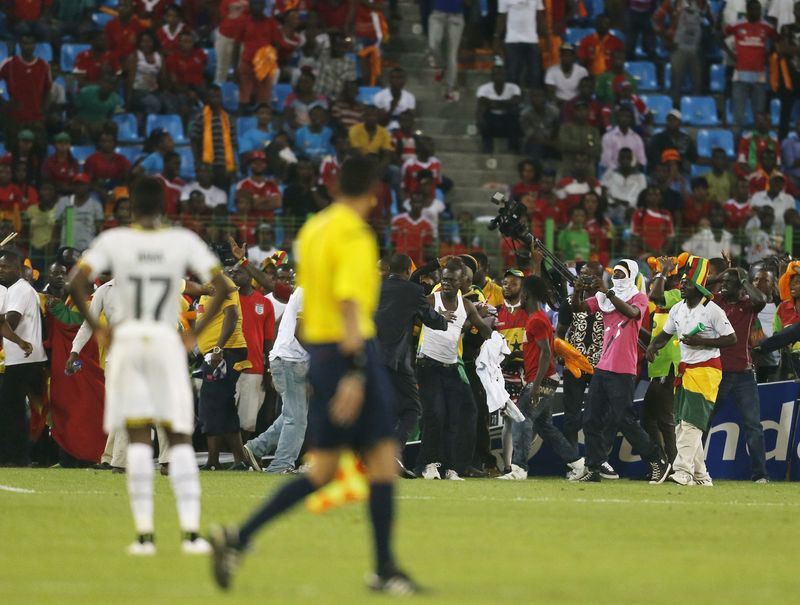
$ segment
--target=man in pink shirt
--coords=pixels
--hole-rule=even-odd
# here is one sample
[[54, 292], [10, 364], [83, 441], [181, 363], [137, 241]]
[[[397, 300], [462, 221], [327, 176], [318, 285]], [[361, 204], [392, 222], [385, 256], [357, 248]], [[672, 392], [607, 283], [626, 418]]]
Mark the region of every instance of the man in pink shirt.
[[[584, 431], [586, 443], [586, 471], [580, 481], [599, 482], [601, 467], [607, 460], [607, 440], [602, 436], [618, 429], [638, 453], [650, 463], [652, 483], [663, 483], [671, 467], [660, 445], [654, 442], [643, 429], [633, 408], [633, 401], [637, 370], [638, 333], [648, 306], [648, 297], [638, 289], [635, 282], [640, 269], [635, 261], [625, 259], [614, 267], [612, 289], [608, 289], [601, 278], [595, 278], [590, 285], [584, 278], [576, 281], [572, 302], [573, 311], [591, 313], [602, 312], [604, 329], [604, 341], [601, 355], [590, 383], [584, 415]], [[584, 292], [590, 289], [598, 291], [593, 297], [584, 299]]]

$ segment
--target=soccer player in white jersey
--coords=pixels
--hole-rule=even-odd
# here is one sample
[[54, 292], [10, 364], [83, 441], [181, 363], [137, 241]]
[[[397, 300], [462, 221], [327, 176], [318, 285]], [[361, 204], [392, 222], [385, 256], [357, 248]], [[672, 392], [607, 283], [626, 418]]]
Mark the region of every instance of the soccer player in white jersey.
[[[218, 313], [227, 291], [218, 260], [197, 235], [185, 229], [162, 226], [163, 191], [160, 182], [151, 178], [143, 178], [134, 185], [132, 195], [134, 222], [131, 227], [122, 227], [103, 232], [93, 242], [71, 274], [70, 289], [73, 299], [101, 345], [110, 346], [109, 354], [114, 360], [106, 376], [106, 400], [104, 426], [106, 432], [127, 429], [129, 437], [127, 479], [130, 500], [138, 540], [127, 548], [130, 555], [155, 555], [153, 512], [153, 485], [154, 471], [151, 431], [153, 424], [167, 428], [170, 445], [170, 479], [176, 499], [179, 521], [183, 533], [182, 552], [189, 554], [209, 553], [209, 544], [198, 536], [200, 516], [200, 481], [191, 438], [194, 428], [194, 411], [186, 351], [194, 345], [192, 332], [178, 333], [179, 298], [185, 274], [190, 271], [205, 282], [211, 281], [216, 290], [204, 316], [195, 327], [196, 334], [202, 332], [209, 320]], [[113, 301], [116, 315], [113, 330], [101, 324], [88, 305], [91, 280], [101, 272], [110, 272], [114, 276]]]

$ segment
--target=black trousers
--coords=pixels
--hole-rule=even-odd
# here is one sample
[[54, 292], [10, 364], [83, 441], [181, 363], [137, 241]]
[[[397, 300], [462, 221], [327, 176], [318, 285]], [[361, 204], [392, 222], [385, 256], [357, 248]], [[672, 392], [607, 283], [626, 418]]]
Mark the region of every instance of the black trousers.
[[582, 427], [583, 423], [583, 407], [585, 395], [585, 391], [591, 379], [591, 375], [583, 373], [580, 378], [575, 378], [569, 371], [565, 371], [563, 375], [563, 400], [564, 416], [563, 433], [567, 440], [573, 445], [577, 445], [578, 441], [578, 434]]
[[496, 460], [491, 451], [489, 428], [490, 414], [486, 402], [486, 393], [476, 372], [476, 366], [474, 362], [465, 362], [465, 370], [470, 383], [470, 387], [476, 408], [476, 421], [473, 454], [471, 465], [479, 469], [485, 466], [492, 468], [496, 466]]
[[510, 152], [519, 152], [520, 146], [521, 129], [519, 125], [519, 116], [515, 113], [508, 112], [500, 114], [496, 114], [487, 110], [482, 117], [482, 122], [480, 128], [483, 144], [483, 151], [486, 153], [494, 153], [494, 138], [507, 138]]
[[425, 364], [417, 366], [423, 414], [422, 442], [417, 466], [424, 466], [430, 463], [441, 463], [443, 469], [451, 469], [460, 473], [464, 471], [471, 457], [474, 446], [474, 434], [476, 418], [476, 408], [470, 389], [460, 378], [457, 367], [446, 367]]
[[43, 362], [35, 362], [6, 366], [4, 375], [0, 385], [0, 464], [6, 464], [24, 466], [29, 463], [29, 444], [26, 399], [29, 394], [42, 396], [45, 382], [45, 366]]
[[402, 368], [397, 370], [387, 367], [387, 372], [395, 392], [396, 408], [395, 428], [397, 437], [401, 450], [405, 448], [406, 443], [420, 419], [422, 411], [422, 406], [418, 389], [416, 376], [410, 370]]
[[654, 442], [660, 444], [663, 448], [669, 461], [673, 462], [677, 454], [674, 409], [674, 369], [670, 367], [670, 372], [666, 377], [652, 378], [644, 398], [642, 414], [642, 426]]
[[596, 369], [590, 384], [586, 408], [584, 412], [584, 431], [586, 442], [586, 464], [589, 469], [596, 470], [607, 460], [608, 450], [605, 435], [609, 431], [619, 430], [641, 456], [648, 461], [655, 461], [661, 456], [661, 449], [648, 435], [640, 425], [633, 406], [633, 399], [635, 388], [635, 375], [621, 374]]

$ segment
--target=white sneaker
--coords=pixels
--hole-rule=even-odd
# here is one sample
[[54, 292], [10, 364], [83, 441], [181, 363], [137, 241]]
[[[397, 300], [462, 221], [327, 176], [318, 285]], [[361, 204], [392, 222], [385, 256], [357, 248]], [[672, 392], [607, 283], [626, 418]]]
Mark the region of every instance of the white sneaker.
[[505, 474], [498, 477], [498, 479], [505, 480], [526, 480], [528, 475], [527, 471], [521, 467], [517, 465], [512, 464], [510, 472]]
[[449, 469], [448, 471], [447, 469], [445, 476], [445, 480], [464, 481], [464, 479], [460, 477], [456, 471], [451, 469]]
[[126, 549], [126, 554], [134, 556], [154, 556], [156, 553], [156, 548], [154, 542], [143, 542], [136, 541], [128, 546]]
[[525, 417], [519, 409], [514, 402], [509, 399], [506, 403], [504, 411], [507, 416], [513, 421], [519, 423], [525, 421]]
[[698, 486], [707, 487], [713, 487], [713, 482], [711, 477], [710, 476], [706, 476], [706, 477], [700, 479], [694, 478], [694, 484]]
[[606, 479], [613, 480], [619, 479], [619, 475], [608, 462], [604, 462], [601, 466], [600, 471], [600, 475], [602, 479]]
[[203, 555], [210, 554], [212, 550], [211, 544], [202, 537], [198, 537], [193, 540], [189, 540], [187, 539], [182, 541], [182, 553], [190, 555]]
[[571, 470], [567, 474], [567, 480], [575, 481], [583, 477], [586, 471], [585, 466], [585, 458], [581, 458], [569, 464], [568, 465]]
[[441, 477], [439, 469], [441, 465], [440, 463], [431, 463], [426, 465], [422, 473], [423, 479], [432, 480], [436, 480], [441, 479]]
[[672, 481], [680, 485], [686, 486], [690, 486], [695, 485], [695, 480], [692, 476], [685, 472], [681, 471], [677, 471], [668, 477]]

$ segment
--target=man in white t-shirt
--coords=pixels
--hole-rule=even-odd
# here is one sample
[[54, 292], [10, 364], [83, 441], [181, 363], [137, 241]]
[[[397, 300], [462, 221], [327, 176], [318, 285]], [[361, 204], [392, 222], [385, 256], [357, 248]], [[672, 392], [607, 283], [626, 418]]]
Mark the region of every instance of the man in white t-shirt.
[[494, 150], [494, 138], [507, 138], [510, 150], [515, 153], [519, 153], [520, 149], [521, 128], [519, 121], [519, 110], [521, 99], [521, 88], [516, 84], [507, 82], [505, 70], [502, 66], [496, 65], [492, 70], [491, 81], [480, 86], [477, 91], [477, 124], [482, 137], [484, 153], [492, 154]]
[[560, 63], [549, 68], [546, 73], [545, 83], [550, 96], [555, 98], [559, 103], [574, 100], [578, 95], [580, 81], [590, 74], [584, 67], [576, 63], [576, 54], [574, 46], [570, 44], [563, 44], [560, 49]]
[[269, 356], [273, 384], [282, 401], [282, 413], [267, 430], [244, 445], [245, 453], [253, 467], [260, 468], [262, 457], [275, 449], [275, 456], [266, 471], [272, 473], [286, 474], [294, 471], [295, 463], [300, 453], [306, 432], [308, 409], [308, 396], [306, 382], [309, 364], [309, 356], [296, 337], [296, 326], [303, 309], [303, 292], [301, 288], [297, 288], [290, 297], [278, 328], [276, 338]]
[[187, 185], [182, 189], [181, 196], [181, 202], [184, 203], [188, 202], [190, 196], [193, 191], [199, 191], [203, 193], [206, 206], [210, 208], [223, 207], [227, 206], [228, 198], [226, 192], [213, 184], [213, 169], [211, 165], [203, 163], [198, 165], [196, 172], [196, 181]]
[[544, 33], [545, 22], [543, 0], [499, 0], [494, 42], [498, 54], [500, 54], [501, 40], [505, 45], [505, 57], [508, 79], [513, 83], [530, 88], [541, 84], [541, 56], [539, 48], [539, 35]]
[[381, 124], [387, 124], [388, 129], [392, 130], [398, 127], [398, 119], [401, 114], [409, 109], [413, 111], [416, 107], [416, 100], [414, 95], [409, 91], [404, 89], [406, 82], [406, 73], [402, 68], [398, 67], [392, 69], [389, 75], [389, 87], [382, 90], [374, 95], [373, 104], [382, 111], [382, 115]]
[[[61, 245], [74, 247], [80, 251], [85, 250], [99, 231], [104, 217], [103, 205], [89, 191], [89, 176], [83, 173], [75, 176], [73, 180], [74, 194], [60, 198], [54, 209], [55, 216], [60, 226], [60, 237]], [[71, 227], [72, 241], [68, 241], [68, 234]], [[71, 209], [71, 219], [69, 213]]]
[[680, 375], [676, 381], [674, 413], [675, 411], [677, 456], [673, 464], [674, 474], [669, 478], [681, 485], [712, 485], [712, 480], [706, 468], [702, 439], [703, 431], [707, 429], [722, 377], [722, 367], [719, 348], [736, 345], [737, 336], [724, 311], [711, 300], [711, 292], [705, 287], [710, 262], [703, 257], [692, 256], [687, 261], [686, 270], [680, 282], [682, 301], [672, 307], [662, 332], [655, 337], [647, 349], [647, 358], [651, 363], [655, 358], [655, 354], [677, 334], [679, 338], [681, 358]]
[[47, 359], [42, 342], [42, 322], [38, 296], [32, 285], [22, 277], [22, 260], [16, 253], [7, 250], [0, 252], [0, 313], [3, 317], [2, 327], [3, 347], [5, 354], [5, 373], [0, 386], [0, 465], [28, 466], [29, 460], [26, 414], [26, 398], [39, 401], [43, 395], [45, 386], [45, 363]]
[[258, 226], [256, 233], [257, 240], [255, 245], [248, 247], [247, 252], [247, 257], [249, 261], [254, 263], [258, 266], [262, 265], [263, 261], [271, 257], [279, 251], [275, 246], [274, 232], [271, 225], [265, 223]]

